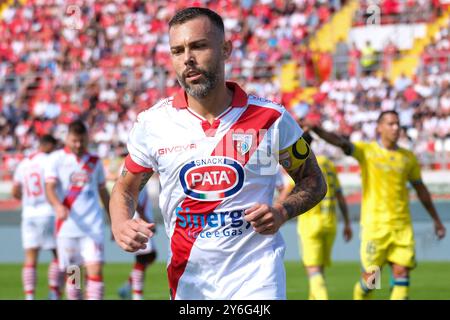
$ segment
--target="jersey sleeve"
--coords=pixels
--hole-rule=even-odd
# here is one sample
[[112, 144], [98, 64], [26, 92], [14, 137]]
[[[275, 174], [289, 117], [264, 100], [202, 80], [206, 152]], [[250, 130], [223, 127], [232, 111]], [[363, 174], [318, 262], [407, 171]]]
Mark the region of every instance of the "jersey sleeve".
[[295, 120], [288, 111], [287, 112], [284, 108], [278, 125], [279, 135], [279, 150], [283, 150], [291, 146], [295, 143], [302, 137], [303, 131]]
[[44, 168], [44, 172], [45, 182], [54, 182], [58, 181], [57, 162], [57, 155], [58, 154], [54, 153], [49, 155], [47, 159], [48, 163]]
[[133, 173], [137, 173], [148, 172], [156, 171], [156, 162], [151, 156], [150, 151], [148, 147], [149, 143], [149, 138], [148, 133], [146, 129], [145, 122], [142, 118], [142, 114], [140, 114], [131, 131], [128, 140], [127, 146], [129, 154], [125, 159], [125, 166], [127, 170]]
[[361, 163], [364, 160], [365, 156], [364, 156], [367, 144], [368, 143], [364, 142], [359, 141], [357, 142], [352, 143], [352, 149], [351, 156], [353, 156], [357, 161]]
[[412, 166], [408, 176], [408, 179], [412, 184], [421, 182], [422, 181], [421, 174], [421, 170], [420, 165], [415, 155], [411, 154], [412, 164]]
[[302, 137], [303, 131], [293, 117], [285, 109], [282, 115], [279, 126], [279, 161], [283, 168], [290, 172], [294, 171], [300, 167], [306, 160], [309, 156], [311, 152], [309, 145]]

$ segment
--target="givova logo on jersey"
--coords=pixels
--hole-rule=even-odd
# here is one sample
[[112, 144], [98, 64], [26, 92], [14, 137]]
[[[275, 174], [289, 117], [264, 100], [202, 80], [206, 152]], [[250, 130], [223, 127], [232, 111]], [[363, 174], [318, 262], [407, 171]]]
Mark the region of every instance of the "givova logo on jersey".
[[180, 171], [179, 178], [185, 194], [189, 197], [193, 199], [205, 201], [216, 201], [228, 198], [240, 192], [243, 186], [245, 175], [243, 167], [239, 162], [227, 157], [211, 156], [211, 157], [194, 160], [184, 165]]

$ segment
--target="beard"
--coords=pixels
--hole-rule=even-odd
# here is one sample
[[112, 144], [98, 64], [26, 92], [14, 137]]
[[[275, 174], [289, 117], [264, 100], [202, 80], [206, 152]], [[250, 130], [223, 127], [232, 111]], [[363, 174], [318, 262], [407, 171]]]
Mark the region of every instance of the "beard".
[[217, 85], [219, 77], [218, 66], [219, 65], [215, 65], [211, 70], [207, 70], [196, 68], [189, 68], [188, 71], [194, 71], [198, 73], [202, 74], [204, 79], [201, 78], [195, 81], [195, 83], [188, 84], [186, 80], [186, 71], [180, 75], [177, 74], [177, 79], [179, 83], [186, 92], [186, 93], [195, 98], [200, 99], [205, 98]]

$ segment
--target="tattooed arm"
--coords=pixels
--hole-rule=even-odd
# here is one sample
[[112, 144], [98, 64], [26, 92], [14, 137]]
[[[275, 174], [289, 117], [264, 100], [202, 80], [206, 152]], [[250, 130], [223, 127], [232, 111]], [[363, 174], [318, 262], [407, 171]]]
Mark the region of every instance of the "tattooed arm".
[[289, 172], [289, 173], [295, 182], [295, 187], [291, 193], [281, 205], [281, 210], [285, 209], [288, 220], [303, 213], [314, 207], [316, 205], [321, 201], [327, 192], [327, 188], [325, 180], [312, 150], [310, 155], [303, 165], [295, 172]]
[[132, 219], [137, 206], [139, 192], [143, 189], [145, 185], [153, 173], [130, 173], [125, 167], [113, 188], [111, 195], [111, 199], [109, 207], [112, 225], [112, 231], [117, 244], [127, 251], [133, 252], [144, 248], [148, 238], [153, 235], [151, 230], [155, 225], [146, 222], [140, 218]]

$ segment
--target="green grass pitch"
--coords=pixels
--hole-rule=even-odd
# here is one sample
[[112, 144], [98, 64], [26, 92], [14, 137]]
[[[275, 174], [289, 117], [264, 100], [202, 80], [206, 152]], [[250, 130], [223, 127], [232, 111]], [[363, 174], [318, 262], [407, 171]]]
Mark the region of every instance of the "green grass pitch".
[[[412, 272], [410, 296], [411, 299], [450, 299], [450, 262], [421, 262], [416, 269]], [[351, 299], [353, 286], [358, 278], [359, 266], [358, 262], [336, 262], [326, 270], [326, 276], [330, 299]], [[0, 299], [23, 299], [21, 280], [21, 264], [1, 264], [0, 269]], [[286, 262], [287, 282], [287, 295], [289, 300], [308, 299], [308, 285], [303, 266], [298, 262]], [[168, 286], [164, 263], [158, 263], [151, 266], [147, 272], [145, 288], [145, 299], [168, 299]], [[104, 269], [105, 289], [105, 299], [118, 299], [117, 290], [126, 279], [132, 264], [107, 264]], [[48, 294], [46, 282], [47, 265], [41, 264], [38, 270], [38, 284], [36, 295], [38, 299], [46, 299]], [[389, 271], [386, 267], [382, 273], [381, 290], [376, 290], [375, 299], [389, 299]]]

